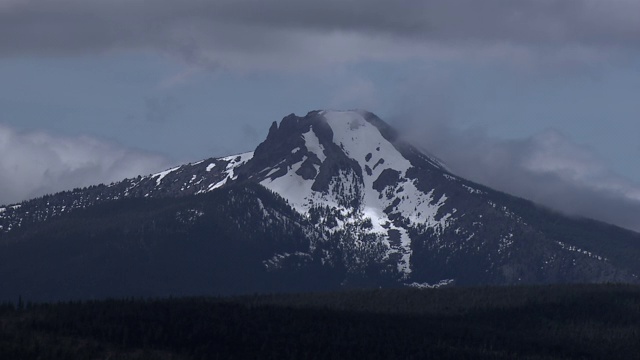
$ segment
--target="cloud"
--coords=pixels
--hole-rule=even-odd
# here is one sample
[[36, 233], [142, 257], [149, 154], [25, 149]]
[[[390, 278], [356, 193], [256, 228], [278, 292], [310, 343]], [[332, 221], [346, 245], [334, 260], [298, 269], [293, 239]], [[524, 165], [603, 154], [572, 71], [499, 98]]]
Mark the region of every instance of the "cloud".
[[101, 183], [108, 183], [141, 174], [147, 174], [162, 170], [170, 165], [167, 160], [159, 156], [125, 148], [118, 145], [83, 136], [79, 137], [67, 137], [55, 136], [41, 132], [20, 133], [0, 123], [0, 204], [14, 203], [30, 198], [59, 191]]
[[330, 102], [331, 108], [343, 108], [346, 106], [353, 108], [357, 108], [368, 109], [373, 107], [379, 103], [376, 86], [371, 80], [360, 78], [356, 78], [346, 82], [348, 83], [335, 91]]
[[148, 1], [138, 0], [66, 0], [54, 1], [13, 0], [0, 5], [0, 56], [85, 54], [120, 50], [159, 51], [178, 56], [192, 64], [212, 68], [220, 66], [241, 69], [269, 68], [286, 69], [367, 60], [390, 60], [417, 56], [436, 57], [480, 55], [498, 59], [507, 52], [512, 56], [525, 54], [534, 58], [538, 50], [566, 62], [583, 61], [604, 56], [608, 58], [623, 50], [637, 51], [640, 47], [640, 25], [636, 14], [640, 13], [640, 3], [634, 0], [427, 0], [418, 2], [377, 0], [272, 0], [186, 0], [178, 2], [167, 0]]
[[613, 172], [595, 151], [586, 146], [578, 145], [556, 130], [551, 129], [524, 139], [508, 140], [498, 139], [487, 135], [482, 129], [476, 128], [461, 130], [452, 128], [444, 117], [430, 118], [405, 114], [394, 119], [410, 141], [442, 159], [452, 172], [474, 181], [511, 194], [532, 200], [537, 203], [568, 214], [597, 219], [640, 232], [640, 184], [635, 183]]

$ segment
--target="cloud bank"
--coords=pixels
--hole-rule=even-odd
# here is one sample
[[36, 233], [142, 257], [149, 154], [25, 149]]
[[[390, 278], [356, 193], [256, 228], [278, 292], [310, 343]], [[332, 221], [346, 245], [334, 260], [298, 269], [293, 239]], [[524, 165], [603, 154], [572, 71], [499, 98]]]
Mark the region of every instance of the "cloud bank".
[[482, 129], [475, 128], [463, 130], [455, 129], [446, 122], [430, 120], [416, 116], [404, 115], [395, 119], [405, 135], [410, 141], [442, 159], [452, 172], [468, 179], [511, 194], [532, 200], [537, 203], [568, 214], [596, 219], [640, 232], [640, 184], [632, 182], [610, 170], [605, 161], [590, 148], [573, 142], [560, 132], [551, 129], [527, 138], [514, 140], [497, 139], [487, 135]]
[[63, 137], [50, 135], [42, 132], [21, 133], [0, 124], [0, 204], [10, 204], [34, 197], [69, 189], [103, 183], [108, 183], [129, 177], [156, 172], [169, 166], [167, 160], [159, 156], [136, 151], [89, 137]]
[[366, 60], [388, 60], [415, 57], [467, 57], [470, 50], [476, 55], [499, 59], [508, 53], [512, 58], [533, 56], [531, 50], [545, 52], [545, 59], [557, 57], [558, 61], [587, 61], [614, 56], [619, 50], [640, 50], [640, 24], [637, 20], [640, 3], [634, 0], [431, 0], [418, 1], [356, 0], [272, 0], [185, 0], [178, 2], [167, 0], [148, 1], [138, 0], [66, 0], [54, 1], [13, 0], [0, 2], [0, 56], [92, 54], [120, 50], [159, 51], [178, 56], [191, 63], [210, 68], [221, 66], [240, 69], [271, 68], [283, 69]]

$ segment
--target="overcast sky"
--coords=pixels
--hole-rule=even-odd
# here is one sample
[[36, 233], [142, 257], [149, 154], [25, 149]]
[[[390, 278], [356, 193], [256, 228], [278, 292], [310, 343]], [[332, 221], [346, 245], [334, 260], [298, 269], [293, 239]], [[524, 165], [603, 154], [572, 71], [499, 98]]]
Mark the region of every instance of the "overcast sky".
[[0, 0], [0, 203], [10, 203], [54, 191], [158, 171], [178, 163], [252, 150], [264, 137], [271, 122], [293, 112], [302, 115], [313, 109], [366, 109], [404, 130], [410, 139], [447, 162], [453, 172], [573, 214], [590, 216], [640, 230], [640, 57], [640, 0], [322, 0], [155, 0]]

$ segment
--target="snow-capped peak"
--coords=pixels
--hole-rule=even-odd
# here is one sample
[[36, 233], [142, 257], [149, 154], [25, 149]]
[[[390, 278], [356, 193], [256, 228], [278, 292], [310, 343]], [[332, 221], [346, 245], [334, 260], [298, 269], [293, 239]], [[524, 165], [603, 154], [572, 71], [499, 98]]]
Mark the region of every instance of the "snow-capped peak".
[[[293, 117], [285, 118], [279, 128], [273, 127], [270, 136], [256, 152], [280, 152], [283, 156], [264, 162], [265, 168], [258, 172], [266, 175], [258, 179], [262, 185], [281, 195], [301, 214], [308, 216], [317, 208], [329, 208], [335, 211], [340, 219], [335, 224], [337, 229], [347, 223], [370, 222], [371, 227], [367, 232], [377, 234], [389, 249], [388, 257], [393, 253], [400, 255], [399, 269], [406, 274], [410, 273], [411, 242], [407, 230], [398, 219], [402, 219], [407, 224], [427, 223], [430, 227], [442, 230], [446, 225], [446, 217], [436, 220], [436, 214], [446, 200], [446, 195], [435, 199], [433, 192], [425, 193], [417, 188], [416, 181], [408, 173], [415, 165], [401, 153], [398, 146], [385, 137], [380, 126], [385, 124], [378, 118], [376, 125], [369, 118], [375, 115], [360, 111], [322, 111], [311, 113], [303, 118]], [[283, 150], [283, 143], [290, 143], [291, 151]], [[258, 153], [259, 158], [269, 158]]]
[[[334, 135], [333, 142], [345, 151], [345, 155], [363, 164], [385, 162], [392, 165], [394, 169], [404, 173], [411, 165], [388, 140], [383, 137], [379, 129], [367, 121], [360, 111], [327, 111], [321, 113], [333, 131]], [[380, 169], [389, 167], [379, 166], [377, 172], [379, 175]]]

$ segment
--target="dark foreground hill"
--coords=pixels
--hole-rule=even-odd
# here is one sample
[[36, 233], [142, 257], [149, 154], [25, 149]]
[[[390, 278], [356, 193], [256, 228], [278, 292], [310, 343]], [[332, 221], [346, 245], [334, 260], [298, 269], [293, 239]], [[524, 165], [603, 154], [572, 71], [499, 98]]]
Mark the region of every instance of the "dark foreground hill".
[[640, 287], [628, 285], [556, 285], [552, 286], [378, 290], [298, 295], [261, 295], [236, 298], [189, 298], [154, 300], [116, 300], [34, 305], [20, 303], [0, 306], [0, 359], [340, 359], [348, 358], [381, 359], [634, 359], [640, 354]]
[[[349, 227], [326, 234], [312, 221], [293, 210], [282, 198], [258, 184], [247, 183], [225, 187], [209, 193], [171, 198], [133, 198], [107, 202], [17, 229], [0, 237], [0, 301], [14, 301], [20, 296], [26, 301], [42, 302], [132, 297], [226, 296], [259, 293], [332, 291], [356, 288], [395, 288], [407, 286], [408, 280], [400, 279], [395, 267], [374, 242], [363, 242], [361, 232]], [[605, 282], [599, 266], [609, 266], [613, 278], [619, 275], [612, 263], [620, 264], [640, 274], [638, 234], [592, 221], [566, 218], [540, 209], [523, 200], [511, 202], [527, 222], [541, 229], [547, 238], [560, 233], [564, 239], [582, 248], [597, 249], [609, 259], [604, 263], [567, 247], [565, 254], [577, 254], [559, 269], [566, 277], [527, 279], [533, 283], [556, 282]], [[460, 258], [455, 263], [448, 252], [430, 252], [416, 245], [415, 270], [422, 269], [424, 275], [437, 274], [433, 281], [453, 274], [457, 285], [479, 285], [482, 281], [462, 281], [480, 277], [487, 273], [471, 258]], [[521, 266], [512, 270], [517, 274], [539, 274], [539, 268]], [[537, 260], [531, 251], [523, 254], [522, 262]], [[604, 234], [612, 235], [607, 241], [601, 241]], [[313, 240], [326, 235], [321, 242]], [[493, 284], [502, 284], [499, 278]]]

